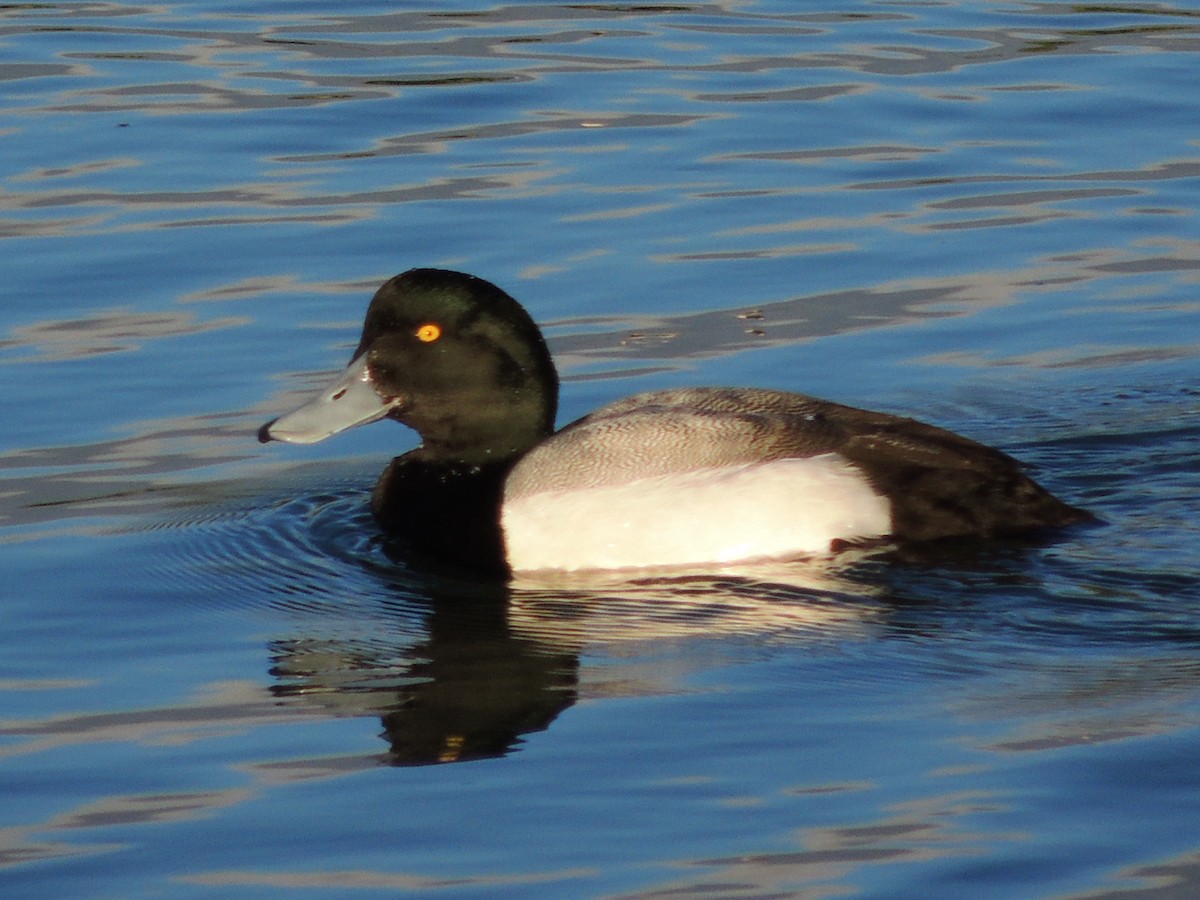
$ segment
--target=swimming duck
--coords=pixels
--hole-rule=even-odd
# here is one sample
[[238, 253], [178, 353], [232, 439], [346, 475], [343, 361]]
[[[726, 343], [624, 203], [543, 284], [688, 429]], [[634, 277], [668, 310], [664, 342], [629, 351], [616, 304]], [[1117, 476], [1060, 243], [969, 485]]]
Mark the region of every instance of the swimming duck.
[[262, 426], [258, 439], [310, 444], [352, 427], [389, 417], [419, 432], [421, 445], [390, 462], [373, 491], [370, 508], [381, 525], [424, 553], [482, 570], [603, 569], [713, 564], [830, 554], [848, 545], [878, 541], [930, 541], [944, 538], [1018, 536], [1088, 520], [1090, 515], [1059, 500], [1024, 474], [1016, 460], [997, 450], [919, 421], [781, 391], [753, 388], [685, 388], [641, 393], [607, 405], [555, 432], [559, 380], [547, 346], [533, 319], [517, 301], [489, 281], [458, 272], [421, 268], [395, 276], [382, 285], [369, 305], [360, 342], [345, 373], [308, 403]]

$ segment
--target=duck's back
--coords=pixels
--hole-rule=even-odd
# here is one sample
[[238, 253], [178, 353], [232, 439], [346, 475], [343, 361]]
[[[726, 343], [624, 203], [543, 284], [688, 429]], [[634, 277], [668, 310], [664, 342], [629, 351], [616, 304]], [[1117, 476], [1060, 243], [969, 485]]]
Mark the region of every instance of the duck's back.
[[[511, 472], [505, 487], [505, 528], [511, 560], [517, 543], [535, 545], [563, 529], [578, 529], [590, 514], [607, 519], [603, 527], [624, 523], [630, 545], [653, 539], [658, 518], [688, 516], [695, 528], [692, 552], [703, 556], [707, 528], [741, 529], [740, 515], [762, 510], [768, 538], [777, 537], [760, 555], [779, 555], [780, 528], [802, 527], [805, 541], [825, 546], [796, 548], [797, 552], [828, 551], [830, 541], [890, 536], [900, 540], [927, 540], [960, 535], [1001, 536], [1068, 524], [1088, 515], [1061, 502], [1030, 479], [1011, 456], [948, 431], [910, 419], [840, 405], [799, 394], [758, 389], [687, 388], [634, 395], [601, 408], [566, 427], [526, 455]], [[514, 541], [516, 513], [540, 518], [545, 527]], [[580, 501], [571, 523], [555, 512], [570, 500]], [[731, 498], [739, 511], [728, 511], [716, 498]], [[803, 524], [816, 519], [816, 533]], [[634, 537], [639, 523], [647, 534]]]

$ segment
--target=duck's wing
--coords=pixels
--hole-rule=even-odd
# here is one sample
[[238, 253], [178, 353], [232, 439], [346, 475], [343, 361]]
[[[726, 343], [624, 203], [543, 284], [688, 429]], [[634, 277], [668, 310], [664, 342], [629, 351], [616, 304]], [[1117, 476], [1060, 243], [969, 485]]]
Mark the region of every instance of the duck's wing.
[[929, 540], [960, 535], [1015, 536], [1092, 520], [1091, 514], [1062, 502], [1026, 474], [1020, 463], [1005, 453], [947, 431], [912, 420], [898, 418], [861, 422], [851, 414], [848, 419], [854, 425], [839, 453], [864, 473], [892, 502], [893, 535], [908, 540]]
[[619, 485], [648, 478], [790, 458], [804, 458], [828, 452], [833, 446], [832, 435], [825, 435], [819, 421], [809, 430], [794, 428], [792, 409], [768, 408], [761, 397], [742, 397], [746, 392], [711, 389], [688, 389], [635, 395], [605, 406], [565, 427], [522, 458], [506, 483], [506, 498], [513, 499], [535, 493]]

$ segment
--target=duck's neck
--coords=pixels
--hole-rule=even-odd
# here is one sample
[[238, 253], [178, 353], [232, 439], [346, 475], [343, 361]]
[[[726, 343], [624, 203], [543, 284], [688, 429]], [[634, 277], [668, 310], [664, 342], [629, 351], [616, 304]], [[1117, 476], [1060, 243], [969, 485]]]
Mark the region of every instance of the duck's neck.
[[505, 390], [497, 392], [491, 384], [475, 390], [469, 382], [458, 385], [456, 394], [404, 409], [403, 421], [420, 432], [423, 446], [391, 461], [372, 495], [372, 511], [383, 526], [425, 554], [487, 572], [507, 573], [500, 520], [505, 478], [519, 459], [553, 433], [557, 402], [557, 379], [547, 350], [539, 343], [540, 365], [526, 365], [506, 374]]
[[488, 390], [475, 393], [467, 386], [460, 387], [454, 394], [441, 397], [435, 402], [423, 402], [420, 408], [405, 412], [399, 419], [420, 433], [423, 445], [417, 456], [431, 463], [438, 462], [452, 466], [458, 464], [485, 466], [507, 462], [511, 464], [553, 433], [557, 393], [552, 370], [536, 379], [526, 378], [520, 387], [511, 387], [502, 392]]
[[517, 457], [478, 464], [445, 458], [421, 448], [393, 460], [377, 483], [372, 496], [371, 510], [384, 529], [399, 537], [421, 553], [444, 562], [463, 565], [482, 573], [507, 574], [500, 520], [500, 510], [505, 479]]

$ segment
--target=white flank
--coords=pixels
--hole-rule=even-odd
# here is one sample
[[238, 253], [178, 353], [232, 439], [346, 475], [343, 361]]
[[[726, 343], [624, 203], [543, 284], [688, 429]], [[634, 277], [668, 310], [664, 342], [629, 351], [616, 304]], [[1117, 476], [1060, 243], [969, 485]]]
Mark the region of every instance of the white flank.
[[890, 503], [870, 487], [860, 472], [835, 453], [804, 459], [790, 459], [658, 476], [617, 485], [537, 493], [504, 502], [502, 519], [508, 562], [517, 571], [640, 568], [828, 554], [835, 539], [851, 540], [886, 535], [890, 529]]

